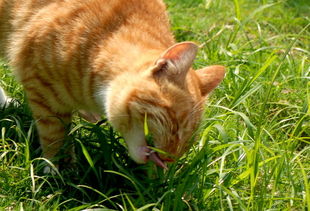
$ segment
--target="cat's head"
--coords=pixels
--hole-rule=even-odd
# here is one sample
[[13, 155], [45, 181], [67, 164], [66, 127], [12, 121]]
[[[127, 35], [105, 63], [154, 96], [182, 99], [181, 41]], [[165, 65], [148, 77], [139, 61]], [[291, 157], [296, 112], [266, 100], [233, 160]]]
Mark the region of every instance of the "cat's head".
[[[197, 53], [198, 46], [190, 41], [176, 44], [168, 49], [146, 69], [136, 74], [128, 73], [121, 76], [112, 86], [109, 93], [108, 101], [106, 104], [108, 117], [114, 127], [122, 133], [128, 146], [129, 152], [132, 159], [138, 163], [144, 163], [151, 159], [156, 161], [154, 162], [163, 167], [163, 161], [171, 161], [181, 156], [189, 148], [191, 139], [200, 121], [202, 114], [206, 96], [210, 92], [221, 82], [225, 74], [224, 66], [211, 66], [198, 70], [194, 71], [191, 67]], [[145, 118], [153, 141], [151, 144], [146, 142], [144, 131], [144, 126]], [[166, 152], [168, 154], [150, 155], [149, 145]]]

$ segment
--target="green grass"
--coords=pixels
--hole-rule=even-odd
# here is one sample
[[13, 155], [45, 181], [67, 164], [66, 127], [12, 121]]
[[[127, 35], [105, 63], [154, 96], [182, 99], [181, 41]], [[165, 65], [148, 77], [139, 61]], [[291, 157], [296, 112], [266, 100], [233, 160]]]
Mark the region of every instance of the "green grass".
[[168, 171], [164, 172], [150, 164], [145, 166], [137, 165], [129, 159], [122, 138], [115, 133], [106, 120], [95, 126], [76, 117], [67, 142], [75, 145], [78, 161], [77, 168], [68, 167], [58, 175], [42, 175], [42, 161], [35, 127], [21, 87], [14, 81], [6, 64], [0, 63], [0, 82], [10, 95], [18, 99], [18, 106], [0, 110], [0, 207], [10, 210], [76, 210], [101, 208], [100, 210], [273, 210], [310, 210], [310, 68], [309, 63], [310, 48], [310, 3], [306, 0], [236, 0], [232, 1], [220, 0], [166, 0], [177, 41], [192, 40], [204, 45], [195, 63], [196, 68], [211, 64], [221, 64], [227, 66], [227, 75], [220, 87], [211, 95], [196, 142], [188, 154], [169, 167]]

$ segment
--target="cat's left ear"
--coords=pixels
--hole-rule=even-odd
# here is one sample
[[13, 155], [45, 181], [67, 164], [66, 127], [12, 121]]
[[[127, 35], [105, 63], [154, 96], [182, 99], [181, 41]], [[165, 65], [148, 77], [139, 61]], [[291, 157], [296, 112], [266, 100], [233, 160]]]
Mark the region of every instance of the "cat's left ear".
[[218, 86], [224, 78], [225, 76], [225, 67], [220, 65], [213, 65], [195, 71], [198, 76], [200, 80], [200, 87], [202, 95], [205, 96]]
[[185, 83], [185, 78], [190, 68], [191, 67], [196, 56], [197, 55], [198, 47], [195, 43], [191, 42], [182, 42], [174, 45], [166, 50], [155, 63], [155, 67], [152, 70], [154, 76], [159, 77], [163, 77], [176, 84], [182, 87]]

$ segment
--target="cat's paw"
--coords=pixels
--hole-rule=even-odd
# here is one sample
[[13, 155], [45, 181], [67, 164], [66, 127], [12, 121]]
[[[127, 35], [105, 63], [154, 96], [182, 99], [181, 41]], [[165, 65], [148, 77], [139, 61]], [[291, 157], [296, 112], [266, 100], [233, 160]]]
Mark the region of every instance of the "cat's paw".
[[58, 174], [59, 174], [59, 166], [57, 165], [52, 164], [50, 161], [44, 161], [44, 162], [43, 166], [44, 164], [43, 173], [45, 175], [50, 175], [54, 176]]
[[43, 170], [43, 174], [47, 175], [51, 175], [55, 176], [57, 173], [55, 169], [50, 166], [45, 166]]
[[6, 95], [3, 89], [0, 87], [0, 105], [1, 107], [4, 106], [6, 107], [10, 100], [9, 99]]
[[7, 96], [2, 88], [0, 86], [0, 107], [2, 107], [6, 108], [12, 104], [12, 105], [16, 107], [17, 105], [18, 107], [18, 104], [16, 100]]

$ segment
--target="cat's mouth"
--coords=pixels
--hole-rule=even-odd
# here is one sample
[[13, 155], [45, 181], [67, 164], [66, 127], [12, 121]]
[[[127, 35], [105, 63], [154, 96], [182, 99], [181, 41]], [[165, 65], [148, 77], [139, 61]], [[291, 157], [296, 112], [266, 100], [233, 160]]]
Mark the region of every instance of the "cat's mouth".
[[155, 150], [151, 149], [155, 147], [148, 146], [146, 145], [138, 147], [132, 147], [132, 145], [128, 145], [129, 147], [129, 153], [131, 158], [136, 162], [140, 164], [144, 164], [149, 161], [151, 161], [155, 163], [158, 166], [166, 170], [168, 169], [166, 162], [174, 162], [174, 159], [165, 156], [159, 155]]
[[154, 162], [156, 165], [166, 170], [168, 169], [167, 164], [166, 166], [166, 162], [172, 162], [175, 160], [168, 158], [164, 158], [166, 159], [161, 158], [158, 153], [153, 150], [152, 151], [149, 147], [145, 147], [147, 148], [146, 153], [147, 151], [147, 159]]
[[158, 153], [152, 150], [148, 153], [148, 159], [152, 161], [158, 166], [166, 170], [168, 169], [168, 168], [164, 161], [159, 157]]

